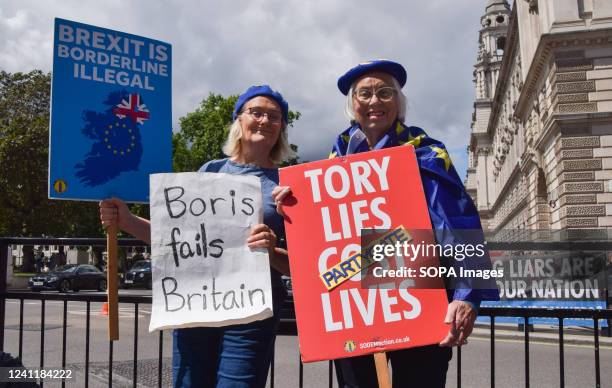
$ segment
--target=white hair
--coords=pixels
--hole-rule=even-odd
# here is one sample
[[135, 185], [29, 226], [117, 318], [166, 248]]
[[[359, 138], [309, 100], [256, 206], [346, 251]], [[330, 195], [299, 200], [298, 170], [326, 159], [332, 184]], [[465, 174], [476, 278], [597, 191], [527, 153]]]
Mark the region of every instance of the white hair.
[[[287, 125], [283, 120], [281, 130], [278, 139], [270, 152], [269, 159], [278, 166], [284, 161], [296, 156], [296, 154], [291, 148], [288, 140]], [[222, 150], [225, 155], [229, 157], [239, 156], [242, 151], [242, 145], [240, 140], [242, 136], [242, 129], [239, 117], [237, 117], [230, 126], [227, 138], [223, 146]]]
[[[402, 122], [406, 121], [405, 120], [407, 109], [407, 99], [405, 95], [404, 95], [398, 82], [394, 77], [391, 77], [392, 83], [395, 90], [397, 94], [398, 115], [398, 119]], [[344, 112], [345, 112], [345, 116], [349, 119], [351, 123], [355, 123], [356, 121], [354, 112], [353, 99], [354, 88], [357, 81], [355, 81], [351, 86], [348, 92]]]

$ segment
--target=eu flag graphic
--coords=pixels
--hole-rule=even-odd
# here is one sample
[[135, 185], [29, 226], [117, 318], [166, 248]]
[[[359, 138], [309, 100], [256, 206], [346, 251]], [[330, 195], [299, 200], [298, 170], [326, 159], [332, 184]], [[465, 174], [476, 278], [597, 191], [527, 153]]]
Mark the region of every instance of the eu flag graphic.
[[135, 93], [129, 94], [126, 90], [111, 92], [104, 103], [108, 107], [104, 112], [83, 111], [84, 126], [81, 131], [87, 138], [92, 139], [94, 143], [83, 161], [75, 165], [76, 175], [82, 184], [92, 187], [101, 185], [127, 171], [138, 171], [143, 151], [141, 139], [141, 128], [151, 115], [140, 95]]

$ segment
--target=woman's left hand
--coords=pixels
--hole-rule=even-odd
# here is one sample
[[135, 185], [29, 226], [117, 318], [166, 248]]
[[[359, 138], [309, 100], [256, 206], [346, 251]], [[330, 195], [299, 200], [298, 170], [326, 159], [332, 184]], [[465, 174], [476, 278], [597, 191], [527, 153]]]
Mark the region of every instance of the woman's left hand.
[[463, 301], [455, 300], [448, 305], [446, 317], [444, 322], [452, 325], [451, 326], [449, 332], [442, 342], [438, 344], [443, 347], [462, 346], [467, 344], [467, 340], [473, 329], [477, 314], [471, 304]]
[[264, 248], [268, 249], [270, 255], [274, 254], [274, 248], [276, 247], [277, 237], [271, 228], [264, 224], [258, 224], [252, 227], [250, 235], [247, 240], [247, 244], [249, 248]]
[[291, 188], [288, 186], [276, 186], [272, 191], [271, 195], [273, 200], [276, 205], [277, 213], [286, 218], [286, 215], [283, 209], [283, 201], [287, 198], [292, 194]]

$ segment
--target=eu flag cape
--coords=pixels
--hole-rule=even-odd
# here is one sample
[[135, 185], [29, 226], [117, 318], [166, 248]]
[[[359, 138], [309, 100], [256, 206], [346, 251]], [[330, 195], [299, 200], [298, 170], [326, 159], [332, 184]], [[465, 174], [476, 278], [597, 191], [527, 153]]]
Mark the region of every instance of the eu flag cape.
[[[413, 126], [407, 126], [397, 120], [376, 145], [371, 148], [358, 124], [353, 125], [338, 136], [329, 158], [397, 146], [410, 145], [414, 147], [434, 233], [439, 244], [484, 243], [484, 237], [478, 212], [451, 162], [449, 155], [443, 143], [428, 136], [423, 129]], [[493, 280], [484, 282], [481, 279], [477, 282], [467, 279], [459, 279], [449, 296], [451, 299], [468, 301], [478, 306], [481, 300], [499, 300], [499, 294]], [[491, 269], [491, 263], [487, 253], [486, 260], [456, 262], [450, 258], [454, 265], [461, 266], [465, 269]]]

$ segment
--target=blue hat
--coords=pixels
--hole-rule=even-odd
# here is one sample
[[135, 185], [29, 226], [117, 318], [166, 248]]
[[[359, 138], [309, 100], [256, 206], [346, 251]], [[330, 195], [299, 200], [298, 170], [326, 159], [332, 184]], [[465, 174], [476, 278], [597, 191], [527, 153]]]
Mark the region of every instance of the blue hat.
[[243, 94], [239, 96], [238, 100], [236, 102], [232, 116], [232, 119], [235, 120], [242, 108], [245, 103], [251, 99], [258, 96], [264, 96], [269, 97], [276, 101], [279, 105], [281, 109], [284, 122], [288, 124], [288, 103], [285, 101], [280, 93], [271, 89], [271, 87], [267, 85], [258, 85], [249, 87]]
[[362, 63], [352, 68], [339, 78], [337, 84], [340, 91], [345, 95], [347, 95], [352, 84], [363, 75], [370, 72], [379, 71], [387, 73], [394, 77], [398, 82], [401, 88], [405, 85], [407, 77], [406, 71], [401, 64], [388, 60], [374, 60], [368, 62]]

